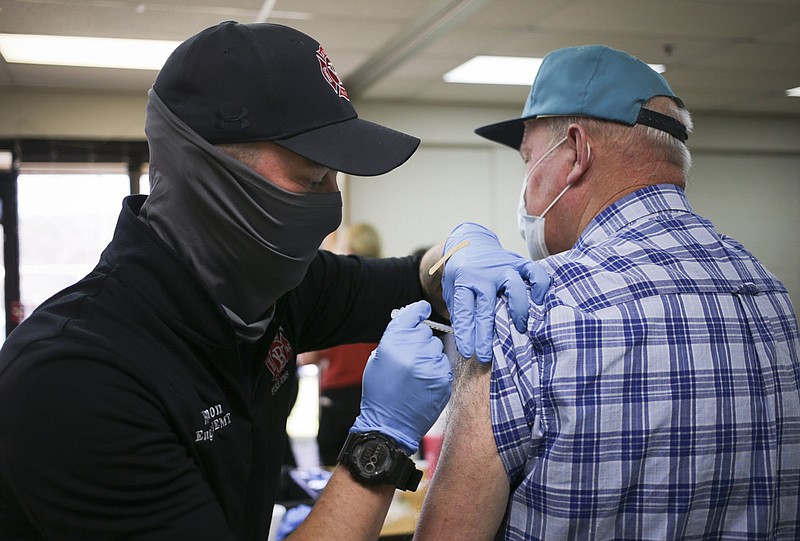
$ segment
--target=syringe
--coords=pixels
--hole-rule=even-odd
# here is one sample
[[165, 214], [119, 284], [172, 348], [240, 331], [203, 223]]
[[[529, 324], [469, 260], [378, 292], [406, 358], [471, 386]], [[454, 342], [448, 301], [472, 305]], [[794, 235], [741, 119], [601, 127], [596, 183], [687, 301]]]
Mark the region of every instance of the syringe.
[[[451, 326], [433, 321], [428, 319], [426, 319], [420, 322], [428, 326], [433, 330], [434, 330], [451, 334], [454, 334], [454, 330]], [[394, 319], [400, 311], [399, 309], [393, 309], [391, 313], [391, 318]]]

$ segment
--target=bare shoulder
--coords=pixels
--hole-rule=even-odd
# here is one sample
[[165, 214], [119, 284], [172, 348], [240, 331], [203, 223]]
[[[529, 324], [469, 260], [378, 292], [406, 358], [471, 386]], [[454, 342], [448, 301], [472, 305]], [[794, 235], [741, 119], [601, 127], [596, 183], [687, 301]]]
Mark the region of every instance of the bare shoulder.
[[[492, 364], [483, 364], [474, 359], [459, 359], [454, 374], [454, 385], [450, 403], [442, 452], [422, 509], [415, 540], [456, 539], [493, 539], [503, 517], [509, 492], [509, 484], [495, 444], [491, 424], [489, 392]], [[474, 513], [475, 508], [482, 509], [482, 513]]]

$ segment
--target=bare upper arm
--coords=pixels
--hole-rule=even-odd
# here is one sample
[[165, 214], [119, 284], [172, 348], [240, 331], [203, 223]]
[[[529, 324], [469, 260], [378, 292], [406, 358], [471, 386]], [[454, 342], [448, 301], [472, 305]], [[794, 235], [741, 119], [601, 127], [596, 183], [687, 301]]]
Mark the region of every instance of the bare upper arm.
[[495, 443], [492, 430], [489, 398], [491, 366], [478, 363], [475, 359], [467, 360], [460, 359], [450, 403], [443, 447], [435, 475], [428, 490], [414, 539], [493, 539], [505, 513], [509, 491], [509, 482]]

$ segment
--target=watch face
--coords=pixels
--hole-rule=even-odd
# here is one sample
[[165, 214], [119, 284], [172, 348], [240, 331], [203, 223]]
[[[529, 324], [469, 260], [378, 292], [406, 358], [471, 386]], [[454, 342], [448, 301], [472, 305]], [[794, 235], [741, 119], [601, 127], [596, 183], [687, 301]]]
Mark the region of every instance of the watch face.
[[352, 463], [358, 470], [360, 475], [366, 478], [375, 478], [383, 474], [389, 470], [391, 466], [391, 455], [389, 447], [384, 442], [377, 440], [369, 440], [355, 446], [352, 455]]

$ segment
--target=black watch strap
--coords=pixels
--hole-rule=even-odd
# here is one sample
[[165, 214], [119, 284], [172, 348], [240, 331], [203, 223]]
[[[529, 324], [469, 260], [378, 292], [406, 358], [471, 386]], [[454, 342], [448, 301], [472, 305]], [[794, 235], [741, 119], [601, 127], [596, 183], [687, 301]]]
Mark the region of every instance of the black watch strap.
[[396, 486], [397, 489], [405, 491], [416, 491], [423, 475], [422, 471], [417, 469], [413, 460], [409, 457], [404, 455], [405, 459], [399, 462], [397, 466], [399, 471], [394, 475], [395, 479], [389, 481]]

